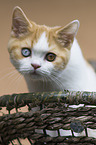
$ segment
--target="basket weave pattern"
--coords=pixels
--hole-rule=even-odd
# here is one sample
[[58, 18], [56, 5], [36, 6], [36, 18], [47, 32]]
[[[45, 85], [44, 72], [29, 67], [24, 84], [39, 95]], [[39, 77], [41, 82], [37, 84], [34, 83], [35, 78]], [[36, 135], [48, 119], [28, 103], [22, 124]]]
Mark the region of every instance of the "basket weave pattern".
[[[0, 144], [3, 145], [7, 145], [10, 143], [14, 144], [12, 140], [16, 139], [18, 140], [18, 144], [21, 144], [20, 141], [21, 138], [26, 138], [29, 140], [30, 144], [39, 145], [47, 144], [51, 145], [73, 145], [77, 143], [80, 144], [86, 144], [91, 145], [96, 144], [96, 139], [95, 135], [92, 135], [92, 131], [96, 131], [96, 110], [95, 106], [96, 102], [96, 93], [80, 92], [74, 92], [65, 91], [61, 92], [40, 93], [22, 94], [18, 94], [8, 95], [0, 97], [0, 102], [1, 112], [3, 108], [5, 106], [9, 113], [7, 114], [3, 114], [0, 118]], [[27, 105], [29, 110], [28, 112], [18, 112], [18, 108], [22, 107]], [[14, 108], [16, 109], [16, 113], [11, 114], [11, 110]], [[73, 109], [72, 105], [76, 104], [74, 105], [85, 104], [74, 108]], [[38, 107], [37, 108], [34, 112], [34, 107]]]

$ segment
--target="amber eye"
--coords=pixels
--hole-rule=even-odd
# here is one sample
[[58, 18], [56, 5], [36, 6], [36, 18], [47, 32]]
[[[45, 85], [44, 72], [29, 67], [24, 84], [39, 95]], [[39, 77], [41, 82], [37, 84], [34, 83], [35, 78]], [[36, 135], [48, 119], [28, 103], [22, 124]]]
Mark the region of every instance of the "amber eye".
[[54, 61], [56, 57], [56, 55], [55, 54], [50, 52], [51, 53], [47, 53], [45, 59], [50, 62]]

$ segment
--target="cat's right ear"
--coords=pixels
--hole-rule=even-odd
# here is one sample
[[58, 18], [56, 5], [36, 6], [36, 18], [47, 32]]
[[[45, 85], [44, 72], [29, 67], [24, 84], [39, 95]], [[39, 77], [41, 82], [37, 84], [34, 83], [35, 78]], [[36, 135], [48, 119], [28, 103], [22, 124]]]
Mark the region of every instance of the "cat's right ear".
[[14, 37], [19, 37], [28, 33], [30, 28], [32, 27], [32, 23], [30, 23], [30, 22], [23, 11], [20, 7], [16, 6], [13, 10], [12, 25], [12, 31], [11, 35], [16, 36]]
[[73, 21], [64, 27], [55, 28], [57, 29], [56, 32], [56, 36], [57, 34], [56, 39], [63, 47], [71, 48], [70, 47], [71, 43], [72, 44], [75, 37], [77, 33], [79, 26], [79, 21], [77, 20], [75, 20]]

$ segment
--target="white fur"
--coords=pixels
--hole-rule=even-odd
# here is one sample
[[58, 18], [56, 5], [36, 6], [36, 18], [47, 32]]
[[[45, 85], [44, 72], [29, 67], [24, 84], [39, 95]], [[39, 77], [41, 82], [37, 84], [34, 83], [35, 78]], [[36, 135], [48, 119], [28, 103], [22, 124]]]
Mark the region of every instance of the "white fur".
[[45, 52], [49, 50], [49, 46], [48, 41], [46, 36], [46, 32], [43, 32], [40, 37], [37, 43], [35, 42], [33, 46], [33, 48], [38, 54], [39, 51], [44, 52], [45, 50]]
[[[49, 81], [47, 77], [46, 80], [47, 81], [41, 80], [37, 80], [27, 79], [29, 78], [28, 74], [24, 76], [28, 86], [30, 92], [37, 91], [53, 91], [66, 89], [76, 91], [96, 91], [96, 76], [95, 72], [91, 66], [86, 62], [83, 56], [80, 48], [78, 44], [76, 39], [75, 39], [72, 46], [71, 50], [71, 54], [69, 62], [66, 67], [62, 72], [55, 74], [57, 79], [59, 80], [59, 84], [58, 85], [55, 81], [53, 82]], [[41, 68], [36, 71], [38, 72], [44, 70], [50, 75], [51, 71], [53, 68], [54, 67], [52, 63], [48, 62], [47, 63], [44, 59], [45, 54], [47, 53], [50, 48], [48, 48], [48, 42], [45, 31], [41, 36], [38, 42], [33, 46], [32, 57], [33, 58], [25, 58], [22, 62], [21, 69], [23, 65], [23, 67], [27, 66], [27, 69], [32, 70], [32, 65], [31, 67], [30, 63], [35, 63], [42, 66]], [[45, 74], [47, 75], [46, 72]]]
[[71, 54], [69, 62], [65, 70], [63, 71], [61, 77], [64, 79], [61, 79], [61, 81], [65, 89], [67, 89], [75, 91], [96, 91], [96, 76], [95, 72], [92, 67], [88, 64], [87, 63], [84, 58], [82, 54], [81, 50], [78, 44], [76, 38], [73, 43], [73, 45], [71, 49]]

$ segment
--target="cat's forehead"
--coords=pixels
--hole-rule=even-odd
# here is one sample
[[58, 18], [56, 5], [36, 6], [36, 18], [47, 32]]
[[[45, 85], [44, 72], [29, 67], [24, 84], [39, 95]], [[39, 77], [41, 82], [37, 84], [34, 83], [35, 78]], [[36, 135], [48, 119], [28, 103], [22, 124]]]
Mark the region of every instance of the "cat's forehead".
[[49, 49], [49, 44], [48, 37], [46, 31], [42, 31], [44, 32], [41, 32], [40, 36], [38, 37], [37, 41], [34, 40], [33, 46], [33, 50], [38, 51], [48, 51]]

